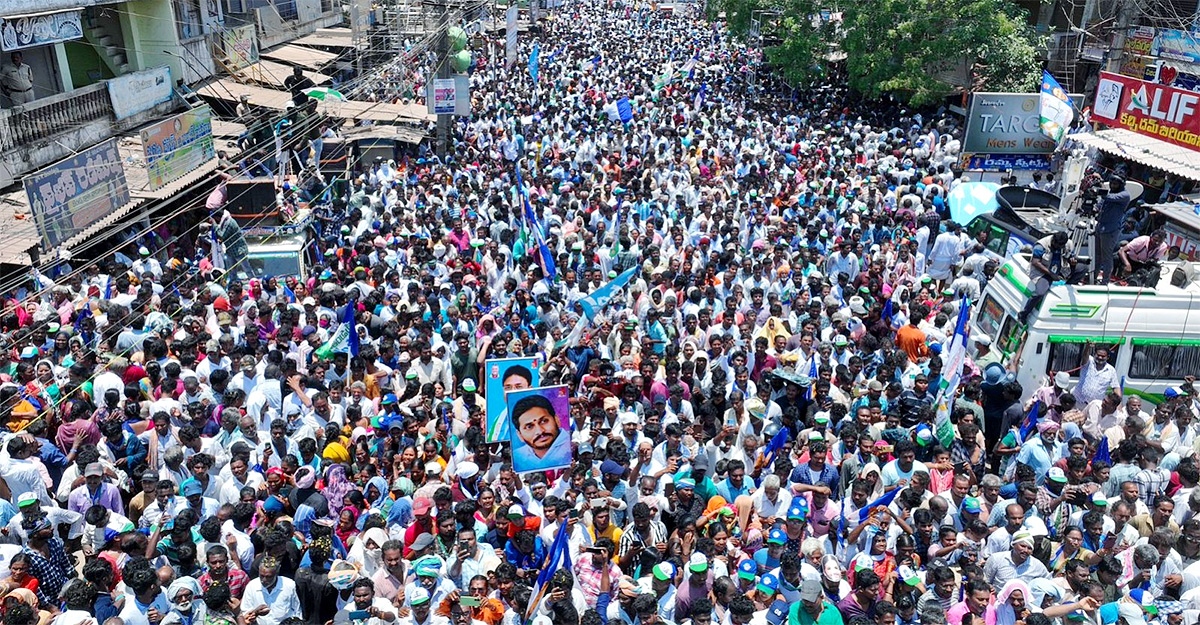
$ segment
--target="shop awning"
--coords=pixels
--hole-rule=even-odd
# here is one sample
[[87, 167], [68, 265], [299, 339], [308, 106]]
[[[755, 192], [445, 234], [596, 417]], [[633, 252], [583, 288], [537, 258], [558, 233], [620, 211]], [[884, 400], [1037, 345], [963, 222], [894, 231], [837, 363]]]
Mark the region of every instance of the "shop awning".
[[[294, 72], [292, 67], [282, 63], [266, 60], [262, 60], [237, 71], [236, 75], [241, 78], [270, 86], [281, 88], [285, 86], [284, 80]], [[331, 82], [332, 77], [315, 71], [302, 70], [303, 75], [309, 78], [314, 84], [321, 85]]]
[[337, 54], [316, 49], [292, 44], [286, 44], [270, 50], [261, 52], [259, 56], [296, 66], [304, 67], [314, 70], [318, 70], [339, 58]]
[[1200, 181], [1200, 153], [1168, 142], [1121, 128], [1114, 128], [1090, 133], [1082, 133], [1070, 135], [1070, 139], [1114, 156], [1123, 158], [1191, 180]]
[[390, 125], [373, 125], [369, 126], [358, 126], [347, 129], [341, 134], [342, 138], [348, 140], [387, 140], [400, 141], [413, 144], [417, 144], [427, 137], [425, 133], [410, 127]]
[[[404, 105], [351, 101], [342, 102], [332, 101], [323, 101], [318, 103], [318, 112], [334, 117], [345, 119], [366, 120], [385, 123], [423, 123], [433, 120], [434, 116], [428, 114], [426, 107], [415, 104]], [[283, 111], [291, 100], [289, 92], [242, 84], [230, 78], [225, 78], [208, 84], [196, 90], [202, 96], [235, 103], [242, 94], [248, 95], [252, 105]]]

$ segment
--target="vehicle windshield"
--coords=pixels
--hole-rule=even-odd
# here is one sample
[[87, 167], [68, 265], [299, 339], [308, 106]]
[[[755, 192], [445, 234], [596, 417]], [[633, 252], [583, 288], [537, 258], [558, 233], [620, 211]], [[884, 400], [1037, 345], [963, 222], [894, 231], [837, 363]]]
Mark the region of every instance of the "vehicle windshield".
[[277, 277], [292, 276], [301, 277], [300, 252], [280, 252], [276, 253], [268, 252], [249, 253], [247, 260], [249, 267], [249, 273], [251, 277], [258, 277], [273, 276]]

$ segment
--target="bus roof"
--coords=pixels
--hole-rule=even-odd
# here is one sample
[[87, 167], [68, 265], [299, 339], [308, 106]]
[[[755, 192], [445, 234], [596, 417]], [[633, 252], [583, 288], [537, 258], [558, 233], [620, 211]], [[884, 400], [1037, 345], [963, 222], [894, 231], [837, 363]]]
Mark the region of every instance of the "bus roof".
[[[1195, 305], [1200, 303], [1200, 286], [1194, 281], [1183, 288], [1171, 286], [1165, 278], [1157, 289], [1110, 285], [1058, 285], [1051, 288], [1040, 308], [1036, 322], [1038, 328], [1052, 335], [1059, 331], [1065, 334], [1116, 338], [1125, 334], [1179, 336], [1193, 323], [1189, 318]], [[1006, 309], [1019, 311], [1033, 294], [1029, 289], [1029, 254], [1017, 254], [999, 269], [987, 292], [996, 297]], [[1164, 275], [1169, 275], [1179, 263], [1165, 263]], [[1196, 321], [1200, 321], [1199, 311]]]

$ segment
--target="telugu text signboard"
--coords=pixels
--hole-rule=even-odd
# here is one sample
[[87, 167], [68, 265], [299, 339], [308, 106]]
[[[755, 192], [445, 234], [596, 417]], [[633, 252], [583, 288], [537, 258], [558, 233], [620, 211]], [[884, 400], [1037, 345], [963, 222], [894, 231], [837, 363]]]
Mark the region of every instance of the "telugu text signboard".
[[254, 24], [239, 27], [226, 29], [221, 35], [222, 58], [227, 70], [231, 72], [247, 67], [259, 61], [259, 52], [256, 33]]
[[1194, 150], [1200, 150], [1200, 93], [1175, 88], [1109, 72], [1102, 72], [1098, 83], [1092, 119], [1113, 127], [1120, 127]]
[[146, 160], [150, 189], [157, 190], [216, 157], [212, 131], [212, 120], [211, 109], [207, 106], [201, 106], [151, 126], [141, 131], [141, 137]]
[[130, 194], [116, 139], [112, 138], [26, 177], [24, 187], [45, 248], [49, 250], [60, 246], [69, 239], [130, 201]]

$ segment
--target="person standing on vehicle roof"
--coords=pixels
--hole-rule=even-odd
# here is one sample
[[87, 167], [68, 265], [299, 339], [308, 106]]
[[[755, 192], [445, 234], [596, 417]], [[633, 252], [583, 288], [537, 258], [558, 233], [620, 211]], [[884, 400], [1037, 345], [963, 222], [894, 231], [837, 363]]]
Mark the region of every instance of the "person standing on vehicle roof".
[[1107, 283], [1111, 275], [1113, 263], [1113, 256], [1116, 250], [1116, 243], [1126, 212], [1131, 201], [1131, 197], [1125, 186], [1125, 179], [1115, 175], [1109, 182], [1109, 191], [1099, 203], [1097, 219], [1094, 235], [1093, 258], [1095, 258], [1095, 282], [1099, 284]]

